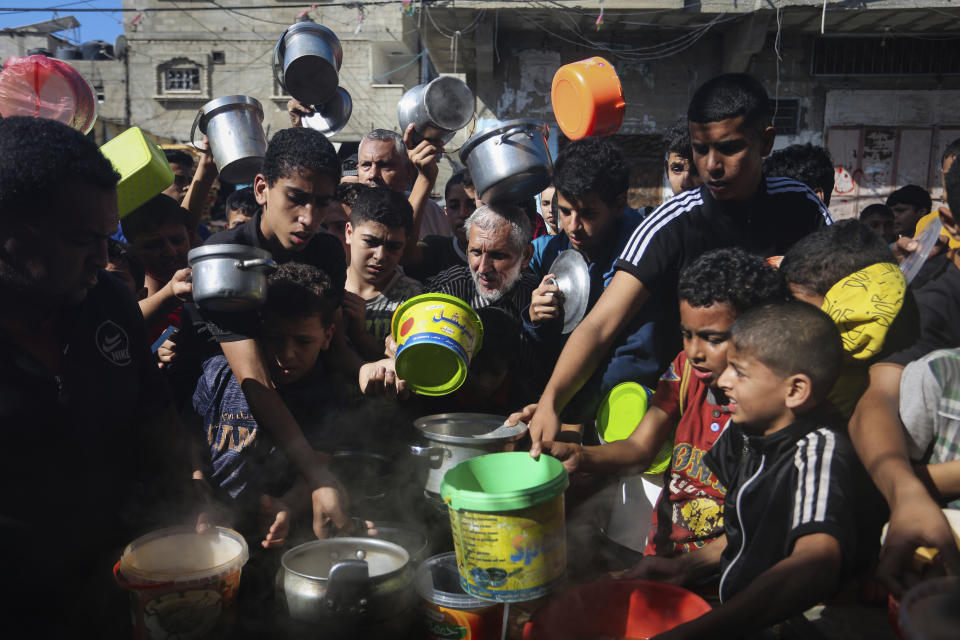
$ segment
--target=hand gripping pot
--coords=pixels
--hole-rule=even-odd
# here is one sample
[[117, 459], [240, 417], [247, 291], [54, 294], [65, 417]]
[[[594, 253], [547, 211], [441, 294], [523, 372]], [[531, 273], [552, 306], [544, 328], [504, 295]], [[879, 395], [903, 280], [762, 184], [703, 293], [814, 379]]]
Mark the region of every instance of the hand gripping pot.
[[464, 301], [454, 296], [430, 293], [413, 297], [399, 306], [392, 317], [392, 334], [398, 345], [396, 355], [396, 373], [414, 391], [423, 395], [435, 396], [448, 394], [458, 389], [466, 379], [470, 361], [480, 348], [483, 336], [483, 326], [477, 313]]
[[559, 460], [544, 454], [535, 460], [526, 452], [496, 453], [468, 459], [446, 473], [440, 495], [448, 507], [461, 584], [464, 591], [473, 597], [500, 602], [516, 602], [536, 599], [549, 593], [564, 575], [567, 561], [564, 514], [564, 493], [569, 483], [567, 473]]
[[464, 145], [460, 152], [460, 160], [469, 168], [477, 193], [484, 202], [515, 201], [538, 194], [551, 183], [553, 166], [547, 142], [548, 126], [542, 122], [531, 119], [515, 119], [487, 129], [471, 137]]
[[225, 634], [229, 629], [229, 620], [223, 614], [234, 606], [242, 568], [248, 559], [248, 547], [243, 537], [233, 530], [218, 527], [211, 533], [197, 534], [192, 526], [181, 526], [159, 530], [138, 538], [129, 544], [114, 567], [114, 575], [120, 587], [130, 590], [136, 640], [197, 639], [208, 637], [212, 633]]
[[245, 311], [261, 307], [266, 300], [267, 290], [267, 275], [277, 267], [269, 252], [252, 246], [237, 244], [212, 244], [191, 249], [188, 254], [188, 263], [192, 269], [193, 299], [201, 308], [216, 311]]
[[327, 28], [311, 21], [296, 23], [287, 28], [281, 36], [274, 48], [272, 65], [275, 79], [290, 95], [305, 105], [321, 105], [332, 99], [337, 90], [339, 82], [338, 73], [342, 63], [342, 46], [334, 32]]
[[263, 111], [261, 104], [254, 98], [242, 95], [231, 95], [208, 102], [197, 113], [191, 131], [191, 143], [199, 149], [195, 137], [197, 128], [208, 137], [211, 151], [222, 180], [232, 184], [250, 183], [260, 170], [267, 145], [266, 136], [262, 127]]

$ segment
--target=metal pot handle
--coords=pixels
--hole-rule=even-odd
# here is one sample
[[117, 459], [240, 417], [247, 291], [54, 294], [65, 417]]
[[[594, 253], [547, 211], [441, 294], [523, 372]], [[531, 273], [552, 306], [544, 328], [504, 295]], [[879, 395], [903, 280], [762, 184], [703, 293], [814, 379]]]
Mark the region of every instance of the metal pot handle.
[[427, 457], [431, 458], [438, 457], [442, 458], [445, 457], [452, 457], [450, 450], [443, 447], [424, 447], [411, 444], [410, 449], [411, 454], [420, 457]]
[[365, 590], [369, 581], [369, 571], [368, 564], [362, 560], [343, 560], [332, 567], [329, 574], [325, 602], [328, 608], [333, 612], [341, 614], [361, 614], [365, 612], [368, 602], [365, 596]]
[[276, 270], [278, 267], [277, 263], [271, 258], [256, 258], [258, 259], [242, 260], [236, 261], [236, 268], [242, 270], [246, 270], [263, 267], [271, 271]]
[[508, 129], [499, 135], [501, 136], [496, 141], [497, 145], [503, 144], [510, 137], [518, 133], [525, 133], [529, 139], [533, 139], [533, 131], [528, 127], [524, 125], [518, 125]]
[[272, 59], [272, 69], [274, 78], [283, 91], [287, 91], [284, 83], [279, 73], [280, 65], [281, 45], [283, 44], [285, 36], [290, 28], [288, 28], [283, 32], [274, 48]]

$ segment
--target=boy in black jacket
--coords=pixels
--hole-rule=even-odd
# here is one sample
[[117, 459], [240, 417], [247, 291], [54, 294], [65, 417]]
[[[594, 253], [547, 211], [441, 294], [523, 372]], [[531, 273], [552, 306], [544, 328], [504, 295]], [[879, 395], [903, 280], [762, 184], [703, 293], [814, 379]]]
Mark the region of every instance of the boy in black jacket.
[[856, 537], [855, 484], [862, 469], [851, 444], [842, 434], [825, 425], [816, 410], [835, 383], [842, 364], [843, 352], [840, 337], [829, 316], [809, 305], [792, 302], [759, 307], [744, 314], [732, 325], [727, 368], [718, 381], [730, 401], [732, 422], [704, 459], [727, 489], [724, 511], [726, 546], [719, 559], [721, 569], [720, 598], [724, 605], [657, 638], [731, 637], [781, 621], [834, 594], [853, 563]]

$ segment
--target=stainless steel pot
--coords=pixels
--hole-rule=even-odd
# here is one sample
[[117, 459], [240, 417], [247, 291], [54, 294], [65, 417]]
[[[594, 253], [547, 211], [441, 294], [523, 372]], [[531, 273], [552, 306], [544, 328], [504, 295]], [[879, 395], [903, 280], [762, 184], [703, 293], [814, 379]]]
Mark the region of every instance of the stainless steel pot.
[[260, 170], [267, 146], [267, 142], [262, 123], [264, 114], [261, 104], [254, 98], [242, 95], [231, 95], [208, 102], [197, 113], [191, 129], [191, 143], [199, 149], [195, 137], [197, 128], [208, 137], [211, 151], [222, 180], [232, 184], [250, 183]]
[[308, 542], [289, 550], [282, 556], [277, 578], [277, 593], [291, 618], [300, 622], [324, 624], [323, 632], [329, 627], [342, 629], [372, 626], [393, 620], [402, 624], [415, 605], [416, 595], [412, 585], [413, 570], [408, 552], [398, 545], [387, 541], [367, 538], [335, 538]]
[[401, 132], [406, 131], [407, 127], [412, 123], [420, 137], [441, 142], [445, 144], [455, 136], [457, 132], [469, 123], [475, 112], [475, 98], [473, 93], [465, 83], [452, 76], [441, 76], [428, 83], [415, 86], [406, 92], [398, 103], [398, 118]]
[[552, 176], [552, 161], [547, 144], [548, 126], [542, 122], [531, 119], [515, 119], [488, 129], [473, 136], [464, 145], [460, 152], [460, 159], [469, 169], [477, 192], [484, 202], [513, 201], [536, 195], [550, 184]]
[[427, 446], [411, 446], [411, 453], [429, 460], [429, 470], [426, 481], [425, 490], [428, 496], [439, 496], [444, 473], [464, 460], [482, 455], [512, 450], [511, 444], [523, 437], [528, 427], [522, 422], [511, 428], [503, 428], [504, 417], [477, 413], [448, 413], [429, 416], [418, 419], [413, 423], [427, 442]]
[[334, 97], [339, 83], [338, 75], [342, 62], [342, 46], [334, 32], [324, 26], [309, 21], [295, 24], [287, 28], [282, 34], [274, 48], [272, 65], [275, 79], [290, 95], [305, 105], [322, 105]]
[[216, 311], [244, 311], [259, 308], [265, 302], [267, 293], [267, 275], [277, 267], [269, 252], [248, 245], [232, 244], [213, 244], [194, 248], [188, 252], [188, 262], [192, 269], [193, 299], [201, 308]]
[[317, 105], [315, 112], [301, 118], [301, 126], [317, 130], [327, 136], [331, 136], [342, 130], [347, 124], [352, 114], [353, 105], [352, 98], [347, 90], [341, 87], [337, 89], [333, 97], [323, 104]]

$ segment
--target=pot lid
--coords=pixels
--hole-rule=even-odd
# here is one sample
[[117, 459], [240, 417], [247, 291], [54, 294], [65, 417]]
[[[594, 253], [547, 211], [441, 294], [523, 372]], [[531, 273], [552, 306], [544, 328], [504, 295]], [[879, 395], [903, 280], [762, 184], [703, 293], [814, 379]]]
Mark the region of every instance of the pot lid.
[[527, 425], [521, 421], [514, 427], [504, 427], [505, 417], [479, 413], [444, 413], [418, 418], [414, 423], [426, 439], [450, 444], [481, 445], [485, 443], [501, 443], [519, 440], [527, 430]]
[[564, 313], [562, 334], [567, 334], [573, 331], [583, 318], [588, 305], [590, 289], [590, 282], [588, 266], [582, 255], [578, 251], [570, 249], [560, 253], [549, 268], [548, 273], [554, 274], [557, 283], [563, 296], [562, 304]]
[[192, 265], [199, 260], [214, 257], [241, 259], [272, 258], [270, 252], [253, 246], [241, 244], [207, 244], [190, 250], [188, 253], [188, 263]]
[[467, 158], [474, 148], [482, 142], [498, 134], [503, 133], [511, 129], [522, 129], [539, 131], [545, 138], [549, 132], [549, 127], [542, 121], [530, 118], [521, 118], [507, 121], [484, 130], [471, 137], [463, 146], [460, 152], [460, 158], [462, 163], [466, 164]]
[[347, 125], [352, 114], [353, 102], [349, 93], [344, 88], [339, 87], [333, 97], [322, 105], [317, 106], [317, 111], [301, 118], [301, 126], [319, 131], [326, 136], [332, 136], [341, 131]]
[[283, 556], [281, 562], [284, 569], [304, 578], [326, 581], [334, 567], [344, 562], [361, 560], [366, 563], [370, 579], [385, 577], [401, 570], [410, 562], [410, 555], [404, 548], [397, 544], [384, 540], [373, 538], [347, 537], [311, 541], [287, 551]]

